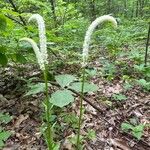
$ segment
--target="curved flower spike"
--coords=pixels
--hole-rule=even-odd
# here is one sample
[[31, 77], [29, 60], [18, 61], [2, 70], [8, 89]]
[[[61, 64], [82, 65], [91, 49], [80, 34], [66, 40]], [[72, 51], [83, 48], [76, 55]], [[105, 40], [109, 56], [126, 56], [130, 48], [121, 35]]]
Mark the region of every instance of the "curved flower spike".
[[32, 46], [34, 51], [36, 55], [37, 60], [41, 70], [45, 70], [45, 66], [43, 56], [42, 56], [40, 51], [35, 41], [29, 38], [25, 38], [27, 37], [20, 39], [20, 41], [26, 41], [32, 45], [30, 46]]
[[40, 51], [43, 56], [44, 62], [46, 64], [48, 64], [47, 58], [48, 58], [47, 50], [47, 46], [46, 45], [47, 41], [46, 36], [45, 25], [43, 17], [38, 14], [33, 14], [29, 19], [28, 21], [30, 22], [32, 20], [36, 20], [38, 25], [39, 34], [40, 44]]
[[117, 23], [114, 17], [113, 17], [109, 15], [105, 15], [103, 16], [102, 16], [96, 19], [96, 20], [92, 22], [87, 31], [85, 37], [83, 47], [83, 54], [82, 52], [83, 60], [83, 66], [84, 68], [87, 64], [88, 55], [89, 47], [91, 39], [92, 34], [97, 26], [102, 23], [106, 21], [108, 21], [112, 23], [115, 27], [117, 27]]

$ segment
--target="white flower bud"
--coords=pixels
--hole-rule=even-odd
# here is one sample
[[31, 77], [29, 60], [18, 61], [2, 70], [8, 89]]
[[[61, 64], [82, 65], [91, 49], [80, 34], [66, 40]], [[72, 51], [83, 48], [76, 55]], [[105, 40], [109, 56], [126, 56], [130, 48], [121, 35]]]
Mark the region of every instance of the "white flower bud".
[[30, 43], [36, 55], [37, 60], [41, 70], [45, 70], [45, 64], [44, 63], [43, 56], [42, 56], [40, 51], [35, 41], [29, 38], [25, 38], [27, 37], [20, 39], [20, 41], [26, 41]]
[[89, 47], [91, 39], [92, 34], [97, 26], [102, 23], [106, 21], [108, 21], [112, 23], [115, 27], [117, 27], [117, 23], [114, 17], [113, 17], [109, 15], [106, 15], [102, 16], [98, 18], [94, 21], [93, 21], [86, 32], [86, 33], [83, 46], [83, 52], [82, 54], [83, 58], [83, 62], [82, 66], [85, 67], [87, 64], [88, 55]]
[[46, 37], [45, 24], [43, 18], [43, 17], [38, 14], [34, 14], [29, 18], [29, 22], [32, 20], [36, 20], [38, 25], [39, 34], [40, 44], [40, 51], [43, 56], [44, 63], [47, 64], [48, 64], [48, 60], [47, 47], [47, 43], [46, 45], [47, 41]]

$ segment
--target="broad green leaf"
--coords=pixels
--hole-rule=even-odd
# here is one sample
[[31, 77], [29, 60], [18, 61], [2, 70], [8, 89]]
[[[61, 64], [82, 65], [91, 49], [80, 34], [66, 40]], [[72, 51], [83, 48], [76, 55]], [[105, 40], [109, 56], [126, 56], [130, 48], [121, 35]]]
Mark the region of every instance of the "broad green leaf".
[[144, 88], [148, 90], [150, 90], [150, 82], [148, 82], [144, 79], [139, 79], [141, 80], [137, 80], [137, 83]]
[[11, 133], [7, 131], [4, 131], [0, 132], [0, 140], [6, 141], [9, 137], [10, 137]]
[[136, 132], [132, 131], [132, 133], [134, 136], [135, 137], [139, 140], [140, 140], [143, 134], [143, 132]]
[[22, 55], [18, 53], [16, 55], [15, 53], [16, 59], [16, 61], [20, 63], [25, 63], [27, 61], [25, 57]]
[[122, 123], [121, 126], [122, 131], [123, 130], [127, 130], [126, 131], [130, 129], [133, 129], [135, 127], [133, 125], [126, 123]]
[[145, 124], [144, 126], [144, 124], [140, 124], [135, 127], [134, 128], [134, 132], [143, 132]]
[[4, 66], [8, 63], [8, 60], [5, 54], [0, 53], [0, 63], [3, 67]]
[[[89, 92], [94, 92], [98, 90], [98, 86], [92, 83], [93, 84], [88, 83], [84, 83], [84, 93]], [[78, 92], [81, 92], [82, 90], [82, 82], [76, 82], [72, 84], [69, 88], [70, 88]]]
[[86, 73], [91, 77], [95, 76], [96, 74], [97, 76], [97, 70], [95, 69], [86, 69]]
[[0, 123], [5, 123], [5, 124], [9, 123], [12, 119], [12, 117], [8, 114], [6, 114], [0, 113]]
[[140, 86], [145, 86], [147, 83], [148, 82], [144, 79], [140, 79], [136, 81], [138, 82], [138, 84], [142, 85]]
[[4, 143], [1, 139], [0, 141], [0, 147], [1, 149], [4, 145]]
[[61, 75], [55, 76], [55, 78], [58, 84], [63, 88], [66, 86], [67, 86], [76, 79], [74, 76], [67, 74], [63, 75]]
[[146, 125], [142, 124], [139, 124], [139, 125], [133, 128], [132, 133], [138, 140], [140, 140], [143, 134], [144, 126]]
[[128, 99], [127, 98], [125, 95], [121, 94], [113, 94], [113, 97], [114, 99], [120, 101]]
[[0, 14], [0, 30], [5, 30], [7, 25], [6, 17], [5, 16]]
[[68, 90], [59, 90], [55, 92], [51, 95], [51, 97], [50, 102], [54, 105], [59, 107], [63, 107], [74, 101], [74, 97], [72, 96], [72, 92]]
[[96, 134], [94, 130], [93, 129], [89, 129], [91, 130], [88, 130], [87, 135], [86, 135], [88, 139], [92, 140], [96, 139]]
[[7, 48], [3, 46], [0, 46], [0, 53], [5, 53], [6, 52]]
[[[46, 91], [45, 90], [45, 83], [37, 83], [39, 84], [31, 85], [30, 84], [30, 89], [26, 94], [25, 96], [32, 95], [34, 95], [38, 93]], [[50, 83], [49, 86], [51, 86]]]

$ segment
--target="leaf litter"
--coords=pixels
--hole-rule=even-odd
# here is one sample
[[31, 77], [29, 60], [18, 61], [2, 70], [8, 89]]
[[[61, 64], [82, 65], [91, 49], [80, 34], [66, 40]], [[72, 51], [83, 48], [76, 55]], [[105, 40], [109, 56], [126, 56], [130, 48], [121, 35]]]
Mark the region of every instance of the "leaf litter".
[[[96, 134], [96, 138], [92, 140], [86, 139], [85, 138], [84, 143], [85, 149], [90, 150], [131, 150], [129, 149], [138, 150], [148, 150], [150, 141], [150, 131], [149, 127], [145, 127], [142, 139], [139, 141], [130, 134], [123, 132], [120, 127], [122, 122], [128, 121], [129, 122], [131, 118], [136, 118], [138, 123], [148, 124], [150, 123], [149, 100], [150, 100], [149, 93], [143, 91], [137, 86], [134, 87], [126, 92], [123, 89], [123, 80], [115, 80], [111, 83], [107, 82], [104, 78], [94, 77], [90, 80], [99, 86], [99, 90], [95, 93], [86, 94], [86, 98], [101, 109], [103, 113], [101, 113], [96, 109], [92, 106], [85, 102], [84, 103], [85, 110], [84, 115], [84, 119], [81, 133], [85, 136], [89, 129], [94, 130]], [[25, 89], [20, 90], [22, 86], [26, 87], [26, 83], [22, 80], [15, 77], [20, 75], [18, 74], [14, 74], [14, 68], [12, 67], [8, 67], [9, 73], [5, 71], [1, 73], [2, 77], [1, 77], [0, 85], [2, 85], [0, 99], [0, 108], [2, 112], [8, 112], [14, 116], [12, 121], [5, 128], [11, 131], [12, 135], [8, 140], [4, 149], [5, 150], [12, 150], [16, 149], [21, 150], [25, 149], [30, 150], [39, 150], [46, 149], [46, 146], [40, 133], [40, 128], [41, 122], [40, 118], [42, 113], [41, 104], [43, 98], [43, 94], [39, 94], [38, 96], [30, 97], [24, 97]], [[70, 126], [63, 129], [63, 137], [56, 137], [62, 141], [61, 148], [63, 150], [73, 150], [73, 146], [69, 139], [75, 135], [74, 129]], [[64, 108], [65, 113], [72, 112], [79, 115], [79, 96], [77, 96], [75, 101], [72, 106], [68, 106], [65, 110]], [[120, 93], [122, 91], [126, 96], [128, 100], [117, 102], [119, 101], [114, 101], [112, 95]], [[34, 77], [39, 76], [39, 72], [34, 65], [34, 71], [28, 71], [24, 74], [24, 78], [28, 77], [27, 72], [34, 72]], [[58, 123], [65, 124], [58, 114]], [[33, 68], [26, 66], [26, 70], [33, 70]]]

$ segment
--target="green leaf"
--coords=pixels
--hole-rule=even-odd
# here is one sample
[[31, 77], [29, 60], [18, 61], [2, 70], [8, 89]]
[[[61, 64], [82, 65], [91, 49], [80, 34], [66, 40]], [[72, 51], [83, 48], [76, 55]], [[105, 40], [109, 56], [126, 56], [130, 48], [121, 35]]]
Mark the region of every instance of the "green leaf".
[[0, 46], [0, 53], [5, 53], [6, 52], [7, 48], [3, 46]]
[[86, 135], [88, 139], [93, 140], [96, 138], [96, 134], [94, 130], [93, 129], [89, 129], [91, 130], [88, 130], [87, 135]]
[[[98, 90], [98, 86], [92, 83], [93, 84], [88, 83], [84, 83], [84, 93], [89, 92], [94, 92]], [[69, 88], [70, 88], [78, 92], [81, 92], [82, 90], [82, 82], [76, 82], [72, 84]]]
[[4, 143], [1, 139], [0, 141], [0, 147], [1, 149], [4, 145]]
[[133, 125], [126, 123], [122, 123], [121, 125], [121, 129], [127, 131], [130, 129], [132, 130], [134, 127]]
[[55, 76], [56, 81], [63, 89], [66, 85], [67, 86], [72, 82], [77, 79], [73, 76], [68, 74], [64, 74], [66, 75], [61, 75]]
[[[30, 95], [34, 95], [38, 93], [46, 91], [45, 90], [45, 83], [39, 83], [37, 84], [28, 86], [30, 87], [30, 90], [24, 95], [26, 96]], [[50, 83], [49, 86], [51, 86]]]
[[125, 95], [121, 94], [113, 94], [113, 98], [116, 100], [123, 101], [121, 100], [126, 100], [127, 98]]
[[0, 147], [1, 149], [4, 145], [4, 142], [10, 137], [11, 133], [7, 131], [1, 131], [0, 134]]
[[8, 114], [6, 114], [0, 113], [0, 123], [5, 123], [5, 124], [9, 123], [12, 119], [12, 117]]
[[139, 125], [133, 128], [132, 133], [138, 140], [140, 140], [143, 134], [143, 132], [145, 125], [143, 124], [139, 124]]
[[5, 30], [7, 25], [6, 17], [5, 16], [0, 14], [0, 30]]
[[143, 134], [142, 132], [136, 132], [132, 131], [132, 133], [134, 136], [135, 137], [139, 140], [140, 140]]
[[58, 143], [53, 143], [53, 150], [60, 150], [60, 144]]
[[139, 124], [138, 126], [134, 127], [134, 132], [143, 132], [144, 128], [145, 125], [143, 124]]
[[144, 79], [140, 79], [136, 81], [139, 83], [137, 84], [141, 84], [139, 85], [143, 86], [147, 85], [147, 81]]
[[74, 97], [72, 96], [72, 92], [68, 90], [59, 90], [55, 92], [51, 95], [51, 99], [50, 102], [54, 105], [59, 107], [63, 107], [74, 101]]
[[91, 77], [95, 76], [96, 74], [97, 76], [97, 70], [95, 69], [86, 69], [86, 73]]
[[16, 55], [15, 53], [16, 61], [20, 63], [25, 63], [27, 61], [25, 57], [22, 55], [18, 53]]
[[6, 141], [9, 137], [10, 137], [11, 133], [7, 131], [4, 131], [0, 132], [0, 140]]
[[150, 90], [150, 82], [148, 82], [144, 79], [139, 79], [141, 80], [137, 80], [137, 83], [141, 86], [147, 90]]
[[8, 61], [8, 60], [5, 54], [0, 53], [0, 64], [3, 66], [7, 65]]

